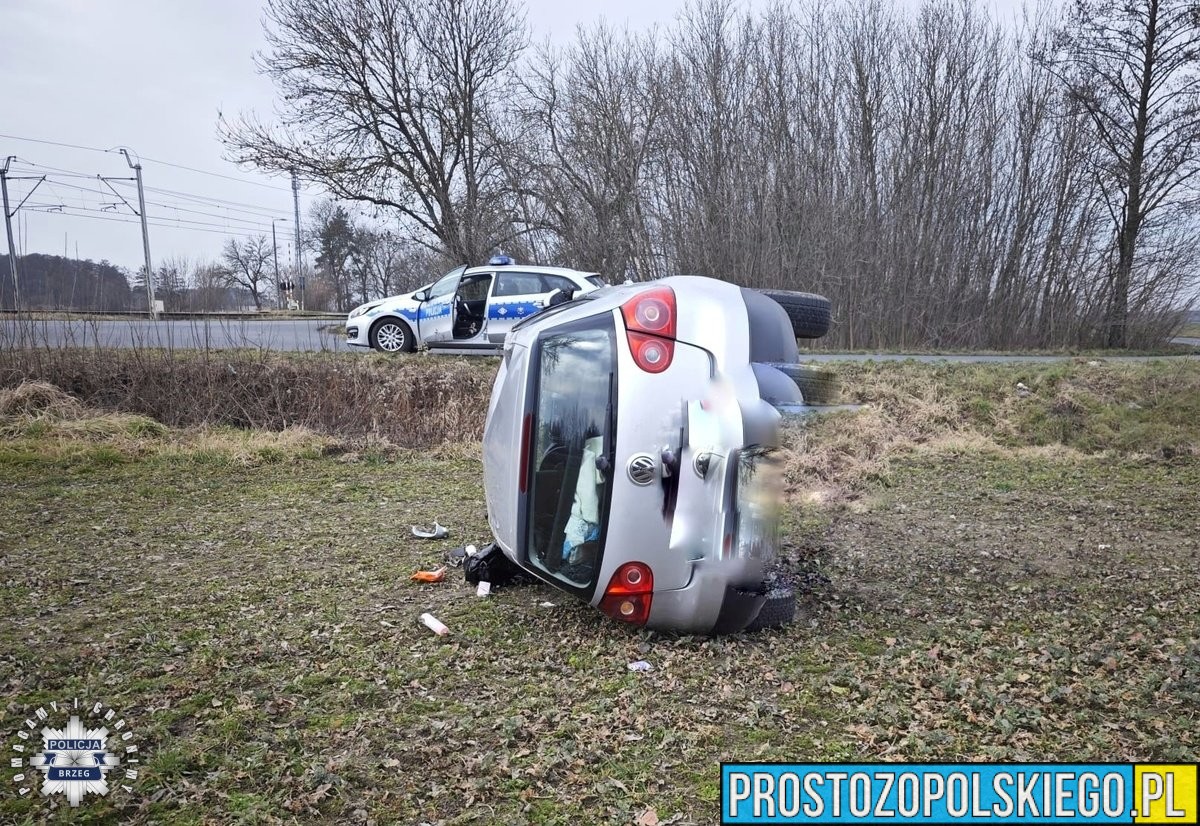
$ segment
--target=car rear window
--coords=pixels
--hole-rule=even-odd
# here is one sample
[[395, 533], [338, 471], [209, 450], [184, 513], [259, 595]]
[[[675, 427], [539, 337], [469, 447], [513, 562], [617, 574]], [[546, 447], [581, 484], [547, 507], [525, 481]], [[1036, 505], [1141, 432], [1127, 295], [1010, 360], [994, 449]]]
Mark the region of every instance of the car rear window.
[[608, 286], [607, 282], [601, 277], [597, 275], [592, 275], [587, 277], [587, 281], [588, 281], [592, 284], [598, 288]]
[[569, 588], [587, 594], [596, 586], [605, 537], [612, 480], [615, 396], [615, 329], [611, 313], [582, 320], [539, 337], [534, 349], [533, 434], [525, 545], [527, 560], [536, 568]]

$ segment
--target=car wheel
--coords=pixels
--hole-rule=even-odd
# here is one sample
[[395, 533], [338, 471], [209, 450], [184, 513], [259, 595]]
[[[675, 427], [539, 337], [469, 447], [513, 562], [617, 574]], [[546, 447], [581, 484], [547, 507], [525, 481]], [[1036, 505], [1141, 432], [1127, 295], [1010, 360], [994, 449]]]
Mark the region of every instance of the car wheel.
[[828, 404], [837, 402], [840, 386], [837, 374], [831, 371], [795, 364], [781, 364], [775, 363], [770, 365], [792, 379], [800, 391], [806, 404]]
[[782, 585], [777, 585], [768, 589], [765, 600], [757, 616], [745, 627], [744, 632], [753, 632], [769, 628], [779, 628], [789, 624], [795, 619], [796, 605], [796, 593], [793, 587]]
[[414, 337], [407, 324], [397, 319], [385, 318], [375, 323], [370, 330], [369, 339], [371, 346], [377, 351], [390, 353], [411, 352], [415, 349]]
[[827, 333], [831, 323], [831, 306], [828, 299], [819, 295], [793, 291], [771, 290], [761, 290], [760, 292], [773, 300], [784, 308], [790, 320], [796, 338], [811, 339], [820, 338]]

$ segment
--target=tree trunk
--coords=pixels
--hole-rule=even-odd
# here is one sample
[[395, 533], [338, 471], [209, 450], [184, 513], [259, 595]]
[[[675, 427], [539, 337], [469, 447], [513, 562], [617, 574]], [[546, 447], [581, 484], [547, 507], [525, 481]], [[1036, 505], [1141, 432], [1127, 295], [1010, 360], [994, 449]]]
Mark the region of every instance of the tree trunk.
[[1155, 49], [1158, 25], [1159, 0], [1150, 0], [1135, 123], [1134, 138], [1129, 161], [1125, 207], [1118, 242], [1118, 262], [1113, 285], [1114, 290], [1110, 307], [1107, 343], [1110, 348], [1125, 348], [1127, 341], [1126, 332], [1130, 283], [1139, 233], [1143, 219], [1142, 208], [1142, 176], [1148, 127], [1150, 94], [1155, 78]]

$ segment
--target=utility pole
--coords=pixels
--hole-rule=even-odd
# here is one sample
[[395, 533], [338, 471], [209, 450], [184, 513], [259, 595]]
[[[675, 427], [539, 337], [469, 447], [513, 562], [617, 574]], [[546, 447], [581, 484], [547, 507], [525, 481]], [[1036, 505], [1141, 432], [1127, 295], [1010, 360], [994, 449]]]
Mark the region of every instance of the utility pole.
[[12, 214], [10, 210], [7, 183], [7, 175], [10, 163], [16, 156], [8, 156], [5, 160], [3, 167], [0, 171], [0, 189], [2, 193], [3, 207], [8, 247], [8, 258], [14, 291], [14, 309], [19, 309], [19, 286], [13, 235], [11, 223]]
[[153, 283], [153, 275], [148, 233], [148, 228], [143, 186], [142, 169], [141, 163], [134, 164], [127, 149], [122, 148], [118, 151], [125, 156], [128, 164], [135, 172], [138, 193], [139, 207], [139, 215], [141, 220], [146, 276], [146, 286], [149, 316], [153, 320], [157, 320]]
[[278, 260], [276, 230], [275, 226], [276, 222], [287, 219], [274, 218], [272, 221], [271, 227], [272, 231], [272, 243], [275, 281], [277, 289], [277, 301], [279, 309], [283, 309], [284, 304], [283, 291], [281, 284]]
[[8, 256], [14, 291], [14, 309], [20, 309], [19, 283], [16, 260], [16, 252], [11, 220], [19, 211], [45, 179], [45, 175], [35, 178], [28, 176], [21, 176], [10, 178], [14, 180], [33, 180], [37, 181], [15, 209], [10, 209], [7, 183], [10, 179], [8, 175], [9, 165], [17, 156], [7, 156], [0, 171], [0, 193], [2, 193], [2, 201], [9, 253]]
[[302, 312], [306, 308], [305, 299], [306, 280], [304, 272], [304, 264], [301, 243], [301, 233], [299, 203], [300, 182], [293, 169], [292, 174], [292, 187], [294, 199], [295, 239], [300, 295], [300, 308]]

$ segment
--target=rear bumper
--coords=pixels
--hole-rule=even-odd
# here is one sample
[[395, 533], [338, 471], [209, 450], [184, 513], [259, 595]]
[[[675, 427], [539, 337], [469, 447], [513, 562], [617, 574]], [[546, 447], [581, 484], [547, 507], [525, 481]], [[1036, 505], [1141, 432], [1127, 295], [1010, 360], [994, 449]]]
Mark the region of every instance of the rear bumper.
[[726, 634], [740, 631], [756, 618], [766, 597], [753, 589], [762, 582], [761, 565], [749, 564], [748, 560], [722, 562], [703, 560], [696, 562], [691, 580], [685, 588], [654, 592], [647, 628], [706, 634]]

